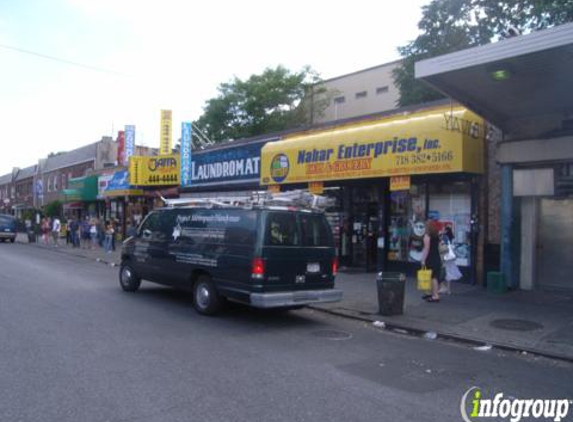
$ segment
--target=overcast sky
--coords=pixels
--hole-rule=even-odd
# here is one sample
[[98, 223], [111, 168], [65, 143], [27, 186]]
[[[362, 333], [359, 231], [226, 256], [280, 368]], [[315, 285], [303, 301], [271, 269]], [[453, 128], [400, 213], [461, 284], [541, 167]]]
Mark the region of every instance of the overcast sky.
[[[430, 0], [374, 1], [361, 0], [320, 2], [307, 0], [273, 1], [237, 0], [200, 2], [164, 0], [158, 1], [132, 0], [0, 0], [0, 139], [2, 150], [0, 157], [0, 175], [10, 172], [13, 167], [27, 167], [51, 152], [68, 150], [99, 140], [103, 135], [113, 136], [127, 124], [136, 124], [136, 143], [158, 147], [160, 108], [173, 109], [174, 138], [178, 137], [180, 121], [199, 118], [205, 101], [217, 94], [217, 86], [235, 76], [245, 78], [281, 64], [294, 71], [310, 64], [325, 79], [399, 59], [396, 47], [416, 38], [421, 5]], [[7, 46], [86, 65], [82, 67], [16, 51]]]

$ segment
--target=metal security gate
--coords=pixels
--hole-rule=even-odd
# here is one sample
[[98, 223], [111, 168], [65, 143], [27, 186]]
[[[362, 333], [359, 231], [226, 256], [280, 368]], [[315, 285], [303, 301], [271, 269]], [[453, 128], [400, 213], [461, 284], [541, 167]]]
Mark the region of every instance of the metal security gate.
[[542, 288], [573, 289], [573, 198], [566, 199], [542, 199], [540, 205], [537, 247], [537, 285]]

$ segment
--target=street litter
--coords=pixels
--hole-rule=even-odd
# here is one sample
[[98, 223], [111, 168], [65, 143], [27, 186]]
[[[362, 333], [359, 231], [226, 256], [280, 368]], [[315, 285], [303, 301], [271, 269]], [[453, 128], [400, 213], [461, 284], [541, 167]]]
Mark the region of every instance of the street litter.
[[374, 321], [373, 324], [375, 327], [381, 328], [385, 328], [385, 323], [382, 321]]
[[400, 334], [408, 334], [408, 331], [407, 330], [396, 328], [398, 329], [394, 329], [393, 331]]
[[429, 331], [431, 332], [426, 332], [423, 337], [426, 339], [431, 340], [435, 340], [438, 336], [436, 332], [433, 332]]
[[492, 348], [492, 346], [487, 344], [482, 346], [477, 346], [473, 348], [474, 350], [479, 351], [490, 351]]

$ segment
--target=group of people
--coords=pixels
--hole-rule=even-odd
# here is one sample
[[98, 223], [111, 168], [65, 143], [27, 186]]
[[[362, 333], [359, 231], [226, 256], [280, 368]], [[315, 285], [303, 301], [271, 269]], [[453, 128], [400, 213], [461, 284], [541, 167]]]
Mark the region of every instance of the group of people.
[[[67, 221], [66, 242], [76, 248], [93, 249], [99, 246], [104, 248], [107, 253], [114, 251], [116, 247], [116, 236], [118, 225], [117, 220], [101, 220], [96, 217], [90, 217], [88, 216], [83, 219], [72, 217]], [[59, 217], [44, 217], [41, 221], [42, 242], [46, 245], [52, 244], [55, 248], [59, 246], [59, 240], [62, 227]]]
[[454, 236], [451, 227], [446, 227], [442, 233], [439, 232], [438, 224], [435, 221], [427, 220], [425, 234], [423, 238], [423, 248], [421, 262], [422, 268], [426, 268], [432, 272], [431, 277], [431, 293], [423, 296], [423, 299], [429, 302], [440, 302], [440, 293], [450, 293], [450, 281], [458, 279], [462, 276], [455, 263], [455, 254], [451, 260], [447, 255], [450, 251]]

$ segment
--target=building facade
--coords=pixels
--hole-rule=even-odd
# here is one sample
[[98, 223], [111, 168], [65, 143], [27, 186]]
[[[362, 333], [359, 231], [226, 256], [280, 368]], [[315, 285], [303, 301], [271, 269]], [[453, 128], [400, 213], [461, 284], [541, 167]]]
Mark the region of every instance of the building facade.
[[394, 83], [392, 71], [400, 64], [399, 60], [322, 81], [317, 85], [316, 89], [325, 91], [317, 95], [317, 101], [324, 101], [328, 104], [322, 113], [318, 112], [313, 113], [311, 120], [312, 124], [318, 124], [362, 116], [394, 109], [398, 106], [399, 92]]
[[495, 153], [495, 160], [501, 165], [498, 178], [501, 195], [499, 206], [490, 203], [490, 210], [499, 216], [499, 232], [500, 250], [499, 269], [509, 287], [529, 290], [537, 288], [572, 290], [573, 286], [570, 275], [573, 267], [570, 257], [573, 252], [573, 106], [569, 93], [573, 92], [573, 82], [570, 77], [573, 67], [572, 61], [562, 60], [573, 53], [573, 23], [559, 26], [423, 61], [416, 64], [416, 76], [482, 115], [502, 130], [502, 139]]

